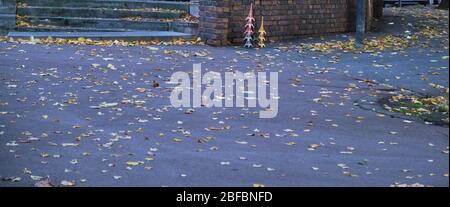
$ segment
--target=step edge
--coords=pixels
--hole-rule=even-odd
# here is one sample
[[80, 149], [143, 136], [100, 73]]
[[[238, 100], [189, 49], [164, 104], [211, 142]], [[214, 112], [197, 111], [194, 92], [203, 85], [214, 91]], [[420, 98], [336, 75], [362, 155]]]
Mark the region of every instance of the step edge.
[[18, 7], [19, 10], [34, 9], [63, 9], [82, 10], [104, 10], [119, 11], [117, 10], [124, 11], [132, 11], [139, 12], [158, 13], [173, 13], [180, 14], [187, 13], [186, 11], [178, 10], [157, 11], [138, 11], [131, 9], [118, 9], [106, 8], [80, 7], [48, 7], [42, 6], [44, 7], [38, 6], [30, 6], [26, 7]]
[[31, 18], [32, 19], [64, 19], [83, 20], [96, 20], [115, 21], [123, 21], [138, 22], [157, 23], [180, 23], [193, 24], [195, 25], [199, 23], [197, 22], [180, 21], [178, 20], [177, 22], [177, 19], [174, 19], [174, 21], [162, 21], [144, 20], [146, 19], [140, 20], [132, 20], [120, 18], [105, 18], [85, 17], [60, 17], [54, 16], [56, 17], [40, 16], [20, 16], [27, 19]]

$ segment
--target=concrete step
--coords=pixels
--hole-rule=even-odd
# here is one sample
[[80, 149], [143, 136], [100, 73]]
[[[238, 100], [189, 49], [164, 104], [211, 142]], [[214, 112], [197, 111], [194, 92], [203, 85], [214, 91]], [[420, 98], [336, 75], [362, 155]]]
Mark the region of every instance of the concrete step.
[[0, 12], [0, 35], [4, 35], [9, 31], [13, 29], [14, 29], [15, 25], [16, 14], [1, 14]]
[[21, 16], [46, 16], [50, 17], [54, 16], [77, 17], [85, 17], [108, 18], [120, 18], [133, 17], [152, 18], [173, 19], [180, 18], [185, 12], [180, 11], [176, 10], [164, 10], [151, 8], [145, 9], [123, 9], [101, 8], [77, 7], [49, 7], [31, 6], [26, 7], [18, 7], [18, 14]]
[[49, 37], [56, 38], [72, 39], [76, 39], [80, 37], [88, 38], [94, 40], [126, 40], [130, 41], [139, 40], [171, 40], [175, 38], [180, 38], [189, 40], [193, 38], [194, 36], [190, 34], [176, 32], [166, 31], [132, 31], [128, 32], [9, 32], [7, 36], [14, 38], [21, 38], [26, 39], [30, 38], [39, 39], [45, 39]]
[[15, 31], [20, 32], [127, 32], [132, 31], [134, 30], [124, 29], [117, 29], [99, 28], [79, 27], [64, 27], [58, 26], [44, 25], [40, 25], [42, 26], [38, 26], [24, 27], [16, 28]]
[[184, 11], [189, 12], [189, 2], [167, 1], [143, 0], [18, 0], [19, 5], [35, 6], [39, 6], [66, 7], [103, 8], [116, 8], [129, 9], [152, 8], [158, 8], [172, 10], [180, 10]]
[[191, 22], [186, 22], [177, 20], [171, 21], [163, 21], [156, 19], [143, 19], [135, 20], [123, 19], [101, 18], [94, 18], [72, 17], [52, 17], [30, 16], [24, 16], [23, 20], [28, 23], [32, 26], [53, 26], [66, 27], [89, 28], [97, 28], [101, 29], [105, 28], [110, 29], [124, 29], [146, 31], [171, 31], [187, 33], [193, 34], [197, 34], [197, 23]]
[[0, 5], [0, 14], [11, 13], [11, 8], [7, 7], [1, 7]]

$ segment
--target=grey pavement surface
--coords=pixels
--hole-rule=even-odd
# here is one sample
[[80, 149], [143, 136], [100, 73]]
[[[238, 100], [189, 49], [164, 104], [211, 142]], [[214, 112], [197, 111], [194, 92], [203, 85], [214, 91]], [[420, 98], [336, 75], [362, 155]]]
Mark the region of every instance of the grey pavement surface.
[[[440, 90], [428, 86], [432, 83], [448, 87], [448, 59], [441, 58], [448, 55], [448, 36], [425, 42], [431, 47], [415, 47], [402, 50], [360, 54], [335, 52], [328, 54], [317, 52], [299, 52], [294, 46], [300, 42], [329, 40], [346, 37], [339, 35], [284, 43], [276, 43], [265, 49], [251, 50], [233, 47], [183, 46], [148, 46], [137, 47], [69, 45], [44, 45], [0, 43], [0, 186], [32, 186], [47, 176], [54, 186], [69, 181], [78, 186], [252, 186], [259, 183], [268, 186], [389, 186], [395, 184], [420, 184], [432, 186], [449, 186], [449, 128], [427, 124], [414, 118], [391, 116], [362, 107], [357, 102], [377, 106], [373, 101], [397, 92], [401, 87], [423, 93], [437, 94]], [[258, 108], [198, 108], [191, 113], [170, 107], [169, 97], [172, 86], [166, 83], [174, 71], [192, 71], [192, 63], [203, 63], [203, 71], [279, 71], [279, 115], [273, 119], [258, 119]], [[117, 106], [94, 109], [103, 102], [117, 103]], [[393, 65], [388, 69], [373, 67], [374, 63]], [[404, 24], [415, 19], [397, 20], [396, 24]], [[367, 82], [363, 79], [375, 79], [378, 83]], [[387, 16], [385, 22], [387, 27], [391, 17]], [[340, 61], [331, 64], [337, 55]], [[161, 87], [154, 87], [155, 80]]]

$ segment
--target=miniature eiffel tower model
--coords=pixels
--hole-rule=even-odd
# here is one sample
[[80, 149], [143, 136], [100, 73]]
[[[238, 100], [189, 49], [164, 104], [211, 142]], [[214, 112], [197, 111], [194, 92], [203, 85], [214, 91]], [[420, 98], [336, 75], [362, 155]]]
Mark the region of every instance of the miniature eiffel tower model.
[[253, 23], [255, 22], [255, 20], [253, 16], [253, 4], [251, 4], [250, 10], [248, 15], [246, 19], [247, 22], [245, 26], [246, 30], [244, 34], [245, 35], [244, 39], [245, 43], [244, 47], [251, 48], [253, 48], [253, 37], [254, 31], [253, 31], [255, 27]]
[[264, 18], [263, 16], [261, 20], [261, 24], [260, 28], [258, 32], [259, 36], [258, 37], [258, 45], [260, 48], [264, 48], [266, 47], [265, 42], [266, 42], [266, 38], [265, 37], [267, 33], [266, 32], [264, 26]]

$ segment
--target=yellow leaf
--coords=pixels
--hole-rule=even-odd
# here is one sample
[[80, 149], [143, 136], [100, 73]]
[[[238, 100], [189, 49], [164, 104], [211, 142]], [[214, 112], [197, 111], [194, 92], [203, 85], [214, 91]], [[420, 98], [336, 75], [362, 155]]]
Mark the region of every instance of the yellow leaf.
[[130, 166], [137, 166], [141, 164], [143, 164], [143, 162], [137, 161], [129, 161], [125, 163]]
[[286, 145], [291, 146], [297, 145], [296, 144], [296, 142], [289, 142], [287, 143], [286, 144]]
[[254, 186], [252, 187], [264, 187], [266, 186], [262, 184], [258, 184], [256, 183], [252, 185]]

